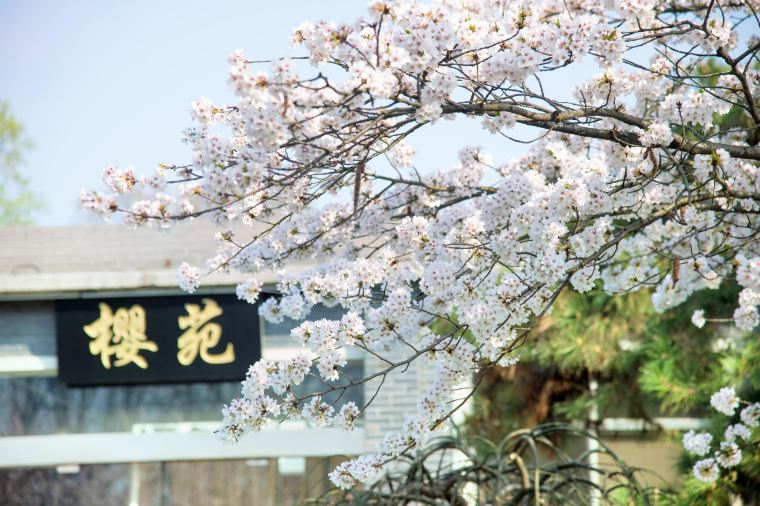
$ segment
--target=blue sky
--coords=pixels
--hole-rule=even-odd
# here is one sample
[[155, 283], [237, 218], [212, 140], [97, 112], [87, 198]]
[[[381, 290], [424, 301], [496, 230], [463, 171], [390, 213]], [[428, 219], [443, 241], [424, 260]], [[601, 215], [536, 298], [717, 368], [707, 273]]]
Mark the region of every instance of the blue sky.
[[34, 189], [44, 198], [47, 210], [36, 218], [39, 224], [64, 224], [86, 220], [75, 204], [81, 187], [101, 187], [100, 176], [103, 166], [113, 163], [150, 172], [158, 161], [183, 161], [189, 159], [189, 149], [179, 142], [181, 131], [189, 125], [189, 103], [203, 95], [222, 102], [230, 97], [226, 84], [227, 55], [234, 49], [243, 46], [251, 57], [263, 58], [295, 53], [288, 42], [292, 28], [305, 19], [331, 18], [352, 20], [363, 12], [363, 2], [333, 0], [325, 2], [287, 0], [282, 2], [234, 1], [217, 2], [199, 1], [123, 2], [51, 1], [0, 1], [0, 69], [0, 99], [9, 100], [13, 114], [22, 122], [35, 148], [27, 154], [24, 170], [30, 175]]
[[[0, 1], [0, 69], [0, 100], [9, 100], [12, 111], [23, 124], [35, 148], [27, 154], [25, 168], [47, 209], [35, 219], [41, 225], [60, 225], [91, 220], [78, 209], [77, 200], [81, 187], [103, 189], [100, 177], [104, 165], [134, 166], [138, 172], [151, 172], [158, 162], [184, 162], [190, 159], [189, 149], [179, 141], [182, 130], [190, 125], [189, 102], [205, 95], [222, 104], [232, 97], [226, 86], [227, 54], [241, 46], [250, 58], [265, 58], [298, 54], [289, 44], [291, 30], [303, 20], [333, 19], [350, 21], [364, 13], [364, 0], [283, 0], [279, 2], [237, 1], [212, 2], [191, 0], [110, 2], [96, 1]], [[417, 162], [422, 170], [449, 166], [459, 149], [467, 144], [482, 145], [500, 162], [525, 148], [487, 134], [472, 119], [452, 123], [440, 122], [420, 135], [413, 144], [418, 148]], [[569, 93], [568, 81], [556, 77], [543, 85], [564, 94]]]

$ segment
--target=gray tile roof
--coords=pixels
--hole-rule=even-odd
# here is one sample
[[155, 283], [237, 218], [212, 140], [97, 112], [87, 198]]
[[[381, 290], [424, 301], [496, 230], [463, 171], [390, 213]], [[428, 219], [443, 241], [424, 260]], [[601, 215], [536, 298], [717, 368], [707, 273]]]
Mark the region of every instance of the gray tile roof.
[[[141, 228], [137, 229], [121, 224], [82, 225], [58, 227], [18, 227], [0, 228], [0, 295], [23, 294], [38, 294], [46, 292], [75, 292], [87, 290], [112, 290], [150, 288], [176, 288], [176, 269], [184, 261], [203, 268], [206, 259], [215, 252], [213, 233], [220, 230], [204, 219], [180, 224], [166, 230]], [[205, 286], [231, 285], [244, 278], [239, 275], [212, 274], [203, 282]]]
[[170, 229], [161, 230], [144, 228], [135, 229], [121, 224], [107, 224], [54, 227], [20, 227], [0, 228], [0, 275], [19, 274], [107, 271], [175, 269], [183, 260], [198, 265], [214, 252], [213, 226], [204, 220], [178, 225]]

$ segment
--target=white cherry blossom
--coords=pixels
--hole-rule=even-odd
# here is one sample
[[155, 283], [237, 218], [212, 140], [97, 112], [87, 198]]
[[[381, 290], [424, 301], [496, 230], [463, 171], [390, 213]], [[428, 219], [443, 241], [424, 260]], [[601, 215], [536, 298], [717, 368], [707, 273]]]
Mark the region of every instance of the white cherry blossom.
[[[202, 270], [184, 263], [178, 271], [179, 286], [192, 294], [206, 272], [237, 272], [248, 280], [236, 287], [239, 298], [258, 305], [259, 316], [272, 323], [299, 321], [291, 335], [305, 350], [297, 359], [278, 363], [262, 360], [249, 371], [238, 399], [225, 406], [222, 438], [234, 441], [272, 421], [302, 416], [317, 426], [338, 425], [349, 430], [366, 407], [326, 402], [326, 394], [348, 388], [340, 383], [348, 350], [386, 356], [390, 350], [404, 350], [405, 359], [387, 359], [381, 374], [392, 374], [420, 359], [434, 374], [406, 423], [388, 436], [381, 452], [342, 463], [330, 477], [341, 488], [376, 478], [388, 460], [425, 443], [460, 405], [453, 401], [467, 379], [488, 366], [512, 366], [518, 359], [517, 348], [531, 344], [531, 327], [548, 313], [561, 290], [651, 291], [654, 309], [662, 312], [684, 303], [695, 293], [735, 282], [742, 288], [732, 315], [709, 315], [712, 322], [732, 320], [738, 328], [751, 333], [760, 324], [760, 222], [760, 148], [750, 140], [759, 123], [757, 74], [745, 69], [760, 51], [757, 41], [741, 38], [734, 19], [754, 20], [749, 3], [728, 1], [715, 10], [703, 3], [684, 0], [676, 6], [661, 0], [592, 2], [465, 0], [374, 0], [363, 17], [352, 22], [308, 21], [295, 28], [291, 43], [317, 68], [305, 71], [288, 58], [258, 64], [241, 49], [231, 52], [227, 77], [234, 98], [226, 105], [205, 97], [191, 103], [191, 125], [182, 133], [190, 151], [187, 165], [162, 164], [149, 175], [110, 166], [104, 172], [108, 193], [82, 190], [81, 206], [107, 219], [118, 212], [130, 226], [168, 227], [181, 219], [207, 218], [225, 232], [216, 235], [216, 249]], [[457, 159], [431, 166], [419, 166], [418, 130], [459, 128], [456, 118], [473, 118], [498, 140], [528, 142], [520, 155], [504, 160], [477, 146], [460, 146]], [[712, 482], [737, 453], [698, 461], [693, 474]], [[735, 390], [727, 387], [714, 395], [711, 404], [720, 412], [731, 416], [739, 405]], [[313, 368], [325, 384], [323, 391], [305, 393], [296, 388]], [[699, 74], [708, 55], [730, 70], [710, 81]], [[569, 95], [555, 98], [543, 84], [558, 72]], [[314, 321], [313, 309], [319, 305], [340, 308], [343, 316]], [[276, 294], [262, 294], [264, 272], [277, 272]], [[707, 436], [692, 435], [683, 442], [702, 456]], [[745, 427], [756, 427], [759, 411], [749, 406], [741, 414]], [[706, 325], [705, 310], [696, 310], [691, 320], [698, 329]], [[737, 115], [748, 128], [723, 124]], [[579, 62], [596, 62], [593, 73]], [[440, 142], [456, 141], [457, 132]]]

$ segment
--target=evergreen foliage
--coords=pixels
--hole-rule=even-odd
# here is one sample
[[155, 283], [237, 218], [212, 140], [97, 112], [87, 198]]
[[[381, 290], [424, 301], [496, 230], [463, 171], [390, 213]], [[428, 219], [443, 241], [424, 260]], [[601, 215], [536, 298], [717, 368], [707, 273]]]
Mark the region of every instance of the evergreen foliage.
[[31, 216], [42, 208], [38, 196], [33, 193], [29, 187], [29, 179], [21, 170], [24, 151], [30, 148], [31, 144], [27, 139], [22, 125], [12, 113], [8, 102], [0, 101], [0, 226], [27, 224], [31, 222]]

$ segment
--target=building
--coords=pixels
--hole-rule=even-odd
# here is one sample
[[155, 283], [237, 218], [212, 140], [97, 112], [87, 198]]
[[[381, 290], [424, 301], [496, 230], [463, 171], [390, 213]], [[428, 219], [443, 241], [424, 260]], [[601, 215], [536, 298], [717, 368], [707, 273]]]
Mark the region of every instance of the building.
[[[424, 369], [413, 367], [401, 374], [390, 375], [356, 431], [348, 433], [333, 428], [317, 429], [296, 423], [283, 424], [245, 438], [236, 445], [224, 445], [211, 434], [221, 421], [220, 406], [239, 395], [241, 375], [207, 381], [203, 375], [187, 380], [168, 374], [172, 368], [183, 371], [181, 366], [162, 364], [151, 369], [148, 359], [157, 356], [158, 336], [142, 333], [143, 368], [135, 358], [93, 348], [95, 330], [87, 330], [70, 312], [108, 302], [91, 326], [107, 317], [114, 319], [139, 305], [143, 322], [166, 300], [180, 308], [187, 301], [194, 301], [176, 287], [176, 268], [183, 260], [201, 266], [213, 250], [211, 225], [195, 222], [164, 231], [133, 229], [118, 225], [95, 225], [45, 228], [27, 227], [0, 229], [0, 465], [0, 505], [98, 505], [163, 506], [185, 504], [222, 505], [246, 504], [267, 505], [291, 504], [301, 498], [318, 495], [327, 488], [326, 475], [341, 457], [376, 450], [386, 430], [400, 426], [428, 381]], [[296, 350], [288, 335], [293, 324], [266, 325], [252, 315], [253, 335], [259, 333], [262, 357], [280, 359]], [[215, 273], [206, 278], [197, 295], [203, 300], [234, 300], [235, 285], [243, 277]], [[381, 367], [377, 358], [349, 354], [349, 372], [356, 377]], [[375, 392], [373, 384], [349, 392], [358, 402]], [[336, 308], [317, 307], [309, 318], [335, 317]], [[105, 376], [117, 370], [131, 372], [115, 383]], [[218, 361], [225, 361], [220, 347], [213, 349]], [[140, 380], [149, 372], [163, 379]], [[125, 300], [124, 313], [116, 308]]]

